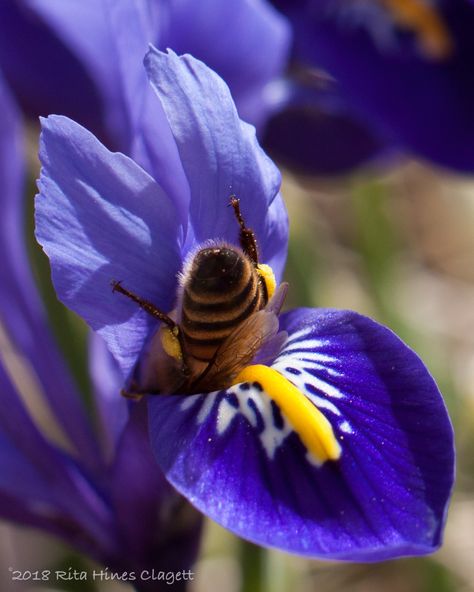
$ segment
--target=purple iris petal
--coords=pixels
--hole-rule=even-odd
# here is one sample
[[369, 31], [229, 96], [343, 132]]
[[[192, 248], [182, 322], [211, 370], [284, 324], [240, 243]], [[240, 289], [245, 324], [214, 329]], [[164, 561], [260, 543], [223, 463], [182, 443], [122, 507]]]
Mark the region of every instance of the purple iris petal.
[[288, 14], [292, 17], [297, 43], [297, 56], [318, 68], [323, 68], [336, 78], [342, 94], [363, 121], [368, 121], [378, 134], [386, 136], [403, 148], [442, 165], [465, 171], [472, 171], [474, 159], [474, 121], [472, 107], [474, 96], [474, 85], [471, 73], [471, 66], [474, 54], [474, 44], [471, 32], [474, 24], [474, 5], [466, 0], [456, 0], [452, 2], [417, 3], [433, 16], [415, 19], [405, 27], [398, 25], [396, 15], [377, 2], [361, 3], [321, 1], [308, 0], [301, 8], [288, 7]]
[[260, 236], [264, 237], [261, 259], [272, 267], [277, 282], [281, 282], [285, 266], [287, 256], [288, 234], [289, 223], [287, 210], [281, 194], [278, 195], [269, 207], [265, 220], [265, 226], [262, 235], [258, 235], [257, 239], [259, 245], [261, 245]]
[[[137, 563], [148, 554], [159, 562], [160, 569], [183, 569], [183, 565], [189, 565], [196, 554], [202, 520], [200, 515], [188, 506], [180, 517], [185, 520], [181, 524], [175, 523], [185, 503], [179, 494], [169, 485], [154, 459], [150, 446], [147, 429], [147, 405], [144, 401], [132, 407], [129, 420], [117, 445], [112, 471], [112, 479], [113, 503], [117, 516], [118, 523], [128, 547], [121, 550], [128, 558], [130, 564]], [[150, 518], [155, 518], [157, 524], [151, 529]]]
[[108, 152], [88, 131], [66, 118], [52, 116], [43, 122], [40, 153], [43, 166], [41, 178], [39, 182], [40, 194], [37, 198], [37, 237], [51, 259], [56, 290], [63, 301], [82, 316], [90, 325], [102, 335], [126, 375], [134, 364], [149, 330], [150, 320], [129, 301], [112, 293], [111, 280], [123, 281], [125, 286], [153, 302], [164, 310], [170, 310], [175, 297], [177, 276], [181, 263], [178, 247], [179, 226], [174, 206], [153, 179], [130, 159], [121, 154]]
[[[108, 142], [112, 148], [118, 149], [131, 156], [156, 179], [173, 199], [183, 218], [188, 206], [189, 192], [173, 139], [160, 104], [153, 97], [142, 63], [149, 42], [158, 38], [162, 16], [157, 3], [132, 0], [84, 0], [78, 3], [32, 0], [33, 9], [63, 41], [64, 45], [76, 55], [89, 73], [105, 107], [102, 125], [107, 131], [101, 139]], [[80, 87], [75, 91], [79, 94], [85, 90]]]
[[166, 54], [152, 48], [145, 61], [150, 79], [162, 103], [172, 129], [191, 190], [190, 221], [194, 235], [191, 245], [210, 239], [223, 239], [238, 244], [238, 226], [233, 215], [224, 215], [230, 196], [234, 194], [242, 200], [242, 210], [247, 225], [252, 228], [259, 239], [262, 252], [264, 262], [277, 251], [286, 249], [287, 229], [285, 224], [279, 224], [278, 228], [268, 229], [267, 209], [278, 194], [281, 178], [279, 171], [258, 145], [254, 128], [240, 120], [228, 88], [220, 78], [203, 64], [190, 56], [177, 57], [172, 51]]
[[[0, 382], [2, 402], [8, 412], [0, 414], [0, 435], [7, 440], [16, 451], [19, 467], [6, 466], [10, 471], [2, 475], [8, 483], [0, 483], [0, 490], [7, 495], [14, 494], [16, 500], [25, 503], [26, 510], [39, 518], [50, 517], [54, 523], [59, 517], [75, 525], [77, 530], [88, 532], [95, 540], [96, 544], [110, 552], [113, 545], [113, 535], [110, 531], [111, 525], [111, 513], [104, 502], [71, 458], [62, 453], [49, 443], [38, 430], [25, 409], [6, 374], [2, 364], [0, 364]], [[8, 482], [29, 475], [28, 486], [23, 482], [15, 487]], [[9, 517], [7, 506], [5, 516]]]
[[179, 54], [189, 53], [204, 62], [224, 79], [229, 86], [241, 118], [259, 127], [267, 115], [264, 94], [265, 85], [278, 76], [285, 69], [291, 33], [289, 25], [283, 17], [264, 1], [238, 0], [231, 0], [224, 2], [217, 0], [203, 0], [197, 10], [195, 0], [180, 0], [163, 6], [168, 19], [157, 45], [162, 49], [169, 47]]
[[280, 163], [299, 172], [313, 175], [340, 174], [346, 173], [378, 156], [381, 148], [381, 143], [368, 130], [346, 112], [337, 115], [323, 111], [315, 105], [304, 107], [290, 105], [285, 110], [278, 112], [269, 120], [263, 140], [264, 145], [271, 155]]
[[[31, 278], [22, 235], [23, 219], [21, 196], [21, 178], [22, 172], [17, 114], [4, 86], [0, 84], [0, 178], [2, 186], [3, 209], [1, 241], [4, 258], [1, 270], [2, 286], [0, 293], [0, 339], [3, 359], [0, 363], [0, 393], [4, 410], [0, 417], [0, 514], [2, 518], [41, 529], [61, 537], [76, 548], [108, 566], [121, 570], [171, 566], [176, 570], [188, 567], [196, 555], [200, 521], [182, 524], [178, 533], [168, 522], [170, 514], [166, 496], [170, 491], [154, 462], [146, 449], [147, 433], [143, 421], [138, 425], [122, 415], [114, 426], [113, 437], [122, 429], [122, 440], [127, 446], [116, 450], [112, 472], [107, 472], [99, 443], [91, 428], [68, 375], [48, 333], [39, 300]], [[139, 220], [140, 211], [147, 210], [155, 245], [167, 236], [161, 225], [172, 229], [174, 245], [178, 243], [178, 227], [172, 207], [167, 215], [160, 189], [149, 189], [154, 183], [135, 163], [123, 164], [124, 157], [96, 150], [97, 141], [76, 124], [63, 118], [62, 135], [55, 126], [59, 121], [54, 119], [46, 123], [44, 159], [54, 167], [54, 176], [42, 179], [51, 191], [52, 200], [63, 209], [64, 233], [79, 250], [92, 243], [98, 249], [87, 256], [100, 265], [107, 252], [100, 224], [106, 222], [110, 231], [119, 232], [121, 217], [125, 217], [129, 228], [146, 228]], [[54, 417], [73, 445], [71, 455], [49, 441], [49, 432], [41, 432], [23, 403], [20, 395], [29, 396], [37, 385], [55, 413]], [[84, 224], [81, 228], [84, 234], [78, 237], [77, 226], [68, 223], [67, 214], [72, 209], [81, 214], [80, 203], [71, 204], [61, 192], [62, 175], [71, 173], [74, 180], [86, 189], [79, 192], [83, 200], [90, 199], [102, 215], [96, 226]], [[112, 176], [115, 180], [106, 187], [115, 194], [118, 213], [108, 208], [101, 194], [88, 191], [88, 174], [99, 169], [102, 175], [97, 184], [99, 188]], [[46, 228], [44, 235], [46, 243], [57, 218], [41, 219]], [[178, 248], [172, 246], [160, 250], [167, 265], [172, 265], [170, 251], [174, 253]], [[128, 524], [140, 525], [139, 539], [123, 523], [126, 509]], [[134, 475], [133, 487], [124, 487], [136, 467], [149, 469]], [[59, 243], [55, 254], [64, 263], [68, 258]], [[120, 191], [124, 184], [131, 201], [124, 204]], [[51, 211], [50, 204], [41, 204], [39, 218]], [[117, 407], [126, 412], [126, 403], [116, 393]], [[120, 171], [116, 180], [110, 167], [118, 162]], [[126, 463], [125, 454], [134, 451], [131, 462]], [[137, 499], [154, 501], [140, 507]], [[129, 244], [124, 240], [122, 247], [126, 254]], [[165, 548], [170, 551], [166, 557], [159, 552]], [[99, 268], [91, 268], [90, 275], [99, 272]], [[133, 204], [141, 198], [148, 204]], [[140, 188], [144, 188], [146, 196], [140, 196]], [[106, 290], [111, 290], [108, 277]], [[73, 142], [80, 136], [79, 146]], [[74, 196], [77, 185], [70, 190]], [[170, 282], [176, 283], [172, 272]], [[149, 534], [144, 536], [145, 524]], [[112, 385], [112, 378], [104, 387]]]
[[187, 508], [176, 492], [166, 483], [153, 458], [149, 445], [144, 404], [135, 407], [126, 423], [114, 451], [112, 466], [98, 478], [90, 480], [78, 461], [59, 451], [43, 437], [29, 417], [3, 368], [0, 363], [0, 389], [3, 404], [8, 411], [0, 416], [0, 517], [20, 524], [38, 528], [62, 538], [87, 555], [113, 569], [142, 572], [153, 568], [178, 571], [191, 565], [197, 553], [201, 522], [200, 516], [191, 508]]
[[[107, 5], [105, 1], [96, 2], [89, 0], [78, 2], [50, 2], [42, 0], [30, 0], [29, 4], [31, 9], [50, 29], [77, 58], [86, 70], [93, 81], [104, 107], [102, 117], [113, 147], [128, 145], [131, 137], [130, 121], [124, 104], [125, 100], [121, 84], [120, 61], [116, 59], [115, 46], [109, 30], [109, 16], [107, 12]], [[75, 87], [77, 93], [81, 92], [81, 87]], [[56, 73], [60, 79], [60, 69]]]
[[281, 317], [281, 328], [289, 332], [288, 342], [272, 366], [297, 386], [320, 410], [330, 422], [343, 452], [338, 460], [327, 460], [320, 468], [309, 462], [306, 449], [276, 405], [252, 384], [237, 385], [222, 392], [184, 397], [177, 395], [150, 398], [150, 422], [152, 443], [156, 457], [171, 483], [206, 514], [238, 534], [255, 542], [311, 556], [366, 561], [374, 561], [412, 554], [429, 553], [439, 546], [453, 479], [453, 438], [451, 426], [439, 391], [420, 359], [389, 330], [353, 312], [309, 309], [297, 309]]
[[[159, 113], [159, 103], [151, 104], [147, 97], [146, 80], [140, 64], [149, 42], [163, 49], [171, 47], [182, 53], [190, 53], [202, 59], [228, 81], [242, 118], [256, 124], [266, 118], [264, 91], [266, 84], [283, 70], [287, 57], [290, 33], [286, 20], [263, 1], [235, 0], [223, 3], [218, 0], [208, 0], [198, 7], [190, 0], [169, 3], [162, 0], [84, 0], [80, 2], [51, 2], [47, 0], [28, 0], [21, 9], [12, 0], [8, 0], [3, 7], [5, 25], [4, 44], [0, 44], [0, 59], [12, 74], [16, 90], [23, 96], [35, 97], [37, 88], [46, 90], [41, 95], [40, 113], [74, 114], [81, 123], [87, 123], [110, 147], [130, 153], [150, 172], [155, 160], [164, 158], [154, 142], [149, 142], [157, 128], [156, 121], [163, 118]], [[43, 67], [32, 66], [32, 77], [22, 75], [32, 60], [23, 54], [31, 35], [39, 40]], [[166, 178], [159, 179], [166, 191], [177, 187], [181, 179], [179, 171], [170, 169], [168, 162]], [[170, 137], [166, 136], [161, 122], [161, 149], [164, 143], [171, 145]], [[40, 69], [44, 77], [34, 86], [31, 81]], [[86, 104], [89, 108], [84, 114], [79, 108]], [[55, 92], [61, 79], [60, 93]], [[65, 76], [72, 80], [64, 85]]]
[[97, 469], [101, 465], [97, 450], [97, 442], [80, 401], [79, 395], [54, 343], [46, 323], [44, 311], [30, 272], [23, 234], [24, 223], [23, 180], [23, 149], [19, 116], [6, 87], [0, 78], [0, 176], [2, 215], [0, 219], [0, 247], [3, 257], [0, 269], [1, 286], [0, 295], [0, 320], [14, 346], [29, 360], [55, 414], [64, 427], [74, 445], [88, 467]]
[[[48, 484], [40, 478], [37, 472], [18, 448], [14, 446], [11, 440], [1, 430], [0, 435], [0, 491], [4, 494], [11, 495], [16, 501], [16, 505], [21, 507], [26, 506], [29, 500], [46, 500], [51, 501], [51, 493]], [[1, 387], [4, 392], [6, 381], [4, 376], [2, 376]], [[8, 511], [8, 507], [2, 507], [0, 511]]]
[[97, 88], [81, 60], [51, 29], [48, 23], [43, 21], [30, 1], [4, 0], [0, 3], [0, 62], [3, 73], [23, 110], [32, 117], [58, 112], [76, 119], [98, 133], [103, 132], [103, 108]]
[[101, 443], [107, 459], [111, 456], [129, 418], [128, 408], [126, 400], [118, 394], [123, 386], [123, 377], [118, 364], [109, 351], [105, 342], [98, 334], [91, 332], [89, 338], [89, 367], [94, 395], [96, 412], [100, 426]]
[[[121, 142], [130, 130], [120, 119], [126, 101], [127, 87], [126, 79], [138, 71], [139, 63], [131, 64], [135, 59], [135, 50], [140, 47], [143, 56], [146, 43], [152, 43], [163, 49], [170, 47], [181, 53], [190, 53], [200, 58], [227, 80], [238, 105], [241, 117], [255, 124], [265, 116], [264, 101], [262, 95], [266, 83], [282, 71], [286, 63], [290, 34], [286, 20], [264, 1], [234, 0], [223, 3], [218, 0], [207, 0], [198, 6], [191, 0], [182, 0], [170, 3], [165, 0], [83, 0], [79, 2], [51, 2], [47, 0], [27, 0], [21, 10], [14, 0], [7, 0], [3, 9], [6, 26], [3, 36], [9, 41], [0, 57], [14, 74], [18, 88], [31, 96], [35, 87], [21, 74], [29, 60], [22, 52], [29, 34], [34, 34], [42, 46], [44, 61], [42, 69], [49, 83], [49, 93], [58, 86], [56, 80], [64, 80], [63, 72], [71, 77], [71, 83], [67, 87], [76, 91], [70, 94], [62, 90], [64, 109], [76, 108], [79, 115], [77, 90], [82, 89], [86, 103], [92, 99], [101, 98], [103, 113], [96, 108], [89, 116], [106, 119], [107, 136]], [[54, 96], [46, 96], [45, 106], [58, 104]], [[124, 71], [122, 58], [128, 50], [128, 71]], [[118, 74], [124, 75], [125, 86], [120, 86]], [[38, 80], [40, 89], [47, 86], [43, 80]], [[46, 112], [68, 113], [49, 108]], [[7, 48], [15, 55], [16, 61], [7, 53]], [[90, 89], [92, 80], [96, 87]], [[117, 35], [117, 23], [120, 27]]]
[[312, 174], [339, 174], [347, 172], [373, 159], [382, 153], [385, 143], [373, 133], [367, 123], [355, 118], [351, 108], [338, 93], [336, 82], [320, 74], [306, 72], [299, 81], [288, 79], [280, 82], [270, 110], [272, 114], [267, 122], [263, 139], [263, 145], [275, 159], [285, 165], [303, 173]]

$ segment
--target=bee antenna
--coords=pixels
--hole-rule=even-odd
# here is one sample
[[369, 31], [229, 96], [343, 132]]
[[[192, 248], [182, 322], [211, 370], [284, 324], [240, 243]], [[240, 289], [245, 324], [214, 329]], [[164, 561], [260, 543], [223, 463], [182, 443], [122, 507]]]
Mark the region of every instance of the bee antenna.
[[240, 243], [243, 250], [256, 267], [259, 262], [258, 255], [258, 251], [256, 238], [254, 232], [249, 228], [246, 225], [243, 218], [240, 207], [240, 199], [233, 194], [228, 205], [233, 207], [235, 216], [240, 227]]

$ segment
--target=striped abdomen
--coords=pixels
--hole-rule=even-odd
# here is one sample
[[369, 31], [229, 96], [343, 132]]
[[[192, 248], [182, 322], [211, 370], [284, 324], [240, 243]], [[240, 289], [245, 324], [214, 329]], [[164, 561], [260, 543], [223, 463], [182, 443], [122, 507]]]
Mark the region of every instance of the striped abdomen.
[[192, 262], [188, 277], [184, 281], [181, 325], [187, 354], [199, 360], [210, 361], [219, 346], [249, 315], [263, 308], [267, 302], [266, 288], [250, 259], [242, 252], [229, 247], [205, 248], [199, 251]]

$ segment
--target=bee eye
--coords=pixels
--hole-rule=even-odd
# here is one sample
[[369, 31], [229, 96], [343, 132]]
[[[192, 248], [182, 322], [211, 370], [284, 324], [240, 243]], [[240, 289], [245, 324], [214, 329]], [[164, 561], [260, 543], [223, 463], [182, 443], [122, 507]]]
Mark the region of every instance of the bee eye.
[[212, 249], [205, 249], [198, 253], [195, 262], [191, 286], [193, 290], [208, 292], [219, 292], [223, 290], [231, 284], [238, 282], [242, 275], [243, 269], [242, 255], [235, 251], [227, 248], [216, 248]]

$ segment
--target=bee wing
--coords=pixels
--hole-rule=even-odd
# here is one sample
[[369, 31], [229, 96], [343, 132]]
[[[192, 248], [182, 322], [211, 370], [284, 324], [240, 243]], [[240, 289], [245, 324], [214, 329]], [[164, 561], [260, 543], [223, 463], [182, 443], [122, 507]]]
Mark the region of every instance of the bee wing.
[[209, 384], [214, 391], [226, 387], [241, 370], [250, 363], [264, 343], [276, 335], [279, 327], [278, 317], [274, 312], [264, 309], [253, 314], [231, 333], [218, 349], [214, 357], [203, 372], [192, 385], [193, 390], [207, 390]]
[[221, 345], [212, 359], [202, 373], [191, 384], [191, 390], [216, 390], [227, 387], [241, 370], [250, 364], [262, 347], [263, 358], [258, 361], [263, 361], [268, 358], [278, 345], [286, 339], [286, 334], [278, 332], [279, 326], [278, 315], [283, 304], [288, 288], [288, 283], [282, 283], [267, 304], [265, 308], [251, 315], [234, 330]]

